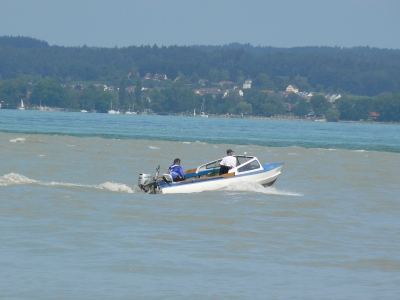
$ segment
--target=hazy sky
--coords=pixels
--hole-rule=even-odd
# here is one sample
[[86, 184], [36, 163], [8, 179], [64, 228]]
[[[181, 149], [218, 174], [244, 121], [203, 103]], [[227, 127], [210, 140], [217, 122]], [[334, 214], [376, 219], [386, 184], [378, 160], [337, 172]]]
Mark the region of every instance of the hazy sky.
[[288, 47], [305, 46], [339, 46], [344, 47], [365, 46], [400, 49], [400, 0], [219, 0], [41, 0], [0, 0], [0, 36], [28, 36], [46, 41], [51, 45], [70, 46], [97, 46], [106, 47], [139, 45], [220, 45], [236, 42], [264, 46]]

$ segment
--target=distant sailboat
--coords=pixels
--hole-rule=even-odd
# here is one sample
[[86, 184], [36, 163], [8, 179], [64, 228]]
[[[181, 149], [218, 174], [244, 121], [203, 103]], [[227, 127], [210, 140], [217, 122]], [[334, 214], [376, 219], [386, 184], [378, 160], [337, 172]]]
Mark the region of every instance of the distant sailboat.
[[194, 109], [194, 113], [193, 114], [195, 118], [196, 115], [196, 109]]
[[129, 106], [129, 109], [124, 113], [126, 114], [130, 114], [135, 115], [138, 113], [136, 112], [135, 112], [133, 108], [135, 107], [133, 105], [132, 109], [131, 111]]
[[111, 100], [110, 111], [109, 109], [108, 114], [120, 114], [120, 112], [118, 111], [113, 110], [112, 107], [112, 102]]
[[84, 109], [84, 103], [81, 111], [83, 113], [87, 113], [88, 111]]
[[203, 103], [202, 104], [200, 117], [204, 117], [208, 118], [208, 116], [209, 115], [205, 114], [204, 109], [204, 103], [205, 99], [203, 97]]
[[19, 109], [21, 110], [25, 110], [24, 104], [22, 98], [21, 101]]

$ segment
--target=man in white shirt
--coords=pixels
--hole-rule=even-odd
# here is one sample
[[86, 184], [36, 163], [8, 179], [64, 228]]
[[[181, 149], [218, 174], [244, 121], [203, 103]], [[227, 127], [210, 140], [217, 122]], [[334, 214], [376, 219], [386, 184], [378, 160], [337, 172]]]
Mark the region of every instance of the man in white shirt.
[[227, 151], [227, 156], [222, 159], [220, 163], [220, 175], [227, 173], [228, 173], [231, 168], [236, 167], [237, 160], [236, 157], [233, 157], [233, 150], [229, 149]]

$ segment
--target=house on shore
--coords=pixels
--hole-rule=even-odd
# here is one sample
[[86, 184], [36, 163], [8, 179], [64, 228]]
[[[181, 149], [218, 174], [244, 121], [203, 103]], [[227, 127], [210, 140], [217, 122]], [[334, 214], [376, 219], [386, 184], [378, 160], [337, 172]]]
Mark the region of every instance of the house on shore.
[[374, 120], [378, 118], [379, 116], [380, 118], [380, 114], [377, 112], [370, 112], [368, 116], [368, 120]]
[[336, 100], [341, 98], [341, 94], [327, 94], [325, 97], [328, 101], [332, 103], [336, 101]]
[[252, 84], [252, 80], [248, 79], [243, 83], [243, 89], [250, 89]]
[[219, 95], [224, 93], [219, 89], [217, 88], [200, 88], [202, 89], [197, 89], [196, 88], [195, 93], [201, 96], [204, 96], [205, 94], [209, 94], [213, 96], [214, 98]]
[[229, 97], [227, 96], [231, 93], [236, 93], [241, 97], [243, 97], [244, 93], [240, 90], [234, 89], [227, 89], [223, 94], [222, 98], [224, 98]]
[[299, 91], [298, 87], [295, 85], [292, 84], [290, 85], [286, 88], [286, 92], [290, 92], [295, 93], [297, 94]]

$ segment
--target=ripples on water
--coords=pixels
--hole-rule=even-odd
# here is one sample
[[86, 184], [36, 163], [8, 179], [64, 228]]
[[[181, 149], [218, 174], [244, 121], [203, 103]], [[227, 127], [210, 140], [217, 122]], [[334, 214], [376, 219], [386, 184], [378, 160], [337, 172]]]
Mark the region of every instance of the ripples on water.
[[[328, 149], [293, 147], [274, 147], [234, 144], [211, 144], [202, 142], [113, 139], [51, 135], [0, 133], [0, 219], [1, 269], [0, 292], [3, 299], [33, 298], [42, 299], [67, 298], [172, 299], [292, 299], [397, 299], [400, 283], [400, 261], [398, 257], [400, 224], [398, 218], [400, 211], [398, 191], [400, 161], [398, 153]], [[221, 191], [182, 195], [143, 195], [138, 190], [137, 177], [140, 172], [153, 173], [158, 165], [164, 170], [179, 156], [185, 169], [224, 155], [226, 148], [234, 148], [235, 152], [255, 155], [263, 162], [285, 161], [283, 171], [274, 186], [267, 188], [247, 183], [232, 185]]]

